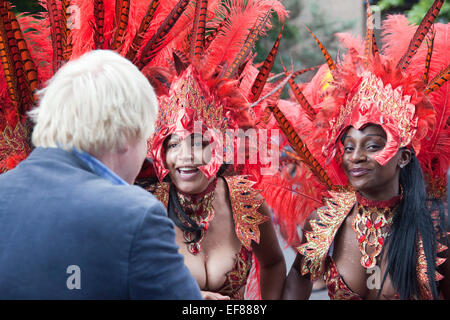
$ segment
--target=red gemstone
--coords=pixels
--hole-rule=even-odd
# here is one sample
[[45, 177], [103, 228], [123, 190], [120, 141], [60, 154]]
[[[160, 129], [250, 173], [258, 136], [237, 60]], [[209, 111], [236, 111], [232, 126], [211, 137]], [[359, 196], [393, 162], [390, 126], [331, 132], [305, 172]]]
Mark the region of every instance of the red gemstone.
[[358, 242], [361, 243], [365, 240], [366, 236], [364, 235], [363, 235], [359, 237]]
[[370, 267], [370, 266], [372, 263], [372, 259], [369, 257], [368, 257], [365, 262], [365, 264], [366, 268]]
[[200, 244], [198, 243], [195, 243], [191, 244], [191, 250], [190, 250], [192, 254], [196, 255], [197, 254], [200, 252]]
[[368, 219], [366, 221], [366, 227], [369, 228], [372, 226], [372, 221]]
[[380, 221], [373, 226], [377, 229], [379, 229], [381, 227], [382, 223], [382, 221]]
[[384, 239], [381, 237], [378, 238], [378, 243], [381, 245], [385, 244], [384, 243]]

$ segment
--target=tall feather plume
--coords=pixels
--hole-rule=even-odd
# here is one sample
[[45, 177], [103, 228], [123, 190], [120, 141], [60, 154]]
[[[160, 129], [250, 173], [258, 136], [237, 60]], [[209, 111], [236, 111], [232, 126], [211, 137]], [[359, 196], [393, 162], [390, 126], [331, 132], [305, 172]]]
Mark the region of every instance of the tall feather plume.
[[21, 94], [27, 96], [24, 100], [28, 104], [24, 106], [27, 111], [31, 106], [35, 99], [33, 93], [38, 87], [38, 76], [36, 66], [34, 62], [25, 40], [19, 24], [8, 2], [7, 6], [11, 23], [13, 35], [14, 35], [20, 55], [24, 76], [23, 83], [24, 81], [24, 90]]
[[[307, 99], [293, 78], [290, 78], [288, 83], [296, 99], [304, 110], [310, 119], [313, 120], [315, 117], [317, 113], [316, 112]], [[282, 62], [282, 66], [285, 73], [287, 73], [287, 71], [285, 68], [284, 64]]]
[[104, 1], [102, 0], [94, 0], [94, 22], [95, 22], [93, 30], [94, 32], [94, 37], [95, 49], [103, 49], [105, 44], [104, 31], [105, 18]]
[[53, 48], [53, 59], [52, 63], [53, 67], [53, 71], [54, 73], [59, 69], [63, 62], [62, 30], [61, 27], [61, 15], [58, 9], [57, 5], [56, 0], [47, 0], [47, 10], [49, 18]]
[[194, 64], [197, 64], [203, 52], [205, 46], [205, 42], [206, 22], [207, 16], [208, 0], [197, 0], [196, 4], [195, 13], [194, 24], [192, 34], [191, 50], [190, 55], [192, 60]]
[[36, 68], [32, 60], [31, 56], [19, 25], [8, 1], [2, 0], [0, 3], [0, 16], [1, 14], [0, 29], [1, 41], [0, 54], [8, 89], [9, 96], [18, 115], [24, 115], [26, 111], [34, 101], [33, 93], [31, 88], [36, 89], [38, 82]]
[[230, 14], [229, 12], [214, 29], [206, 36], [205, 41], [204, 50], [207, 50], [212, 41], [214, 40], [218, 33], [222, 31], [224, 27], [226, 22], [228, 21]]
[[370, 4], [368, 0], [366, 0], [366, 10], [367, 14], [366, 21], [367, 26], [366, 31], [365, 52], [365, 58], [366, 56], [365, 65], [367, 66], [369, 62], [369, 60], [372, 56], [376, 56], [378, 53], [378, 47], [376, 41], [374, 30], [373, 17], [373, 13], [371, 9]]
[[413, 37], [406, 52], [402, 57], [398, 63], [396, 68], [405, 70], [409, 65], [413, 56], [415, 55], [418, 49], [422, 43], [425, 37], [432, 26], [445, 0], [435, 0], [431, 8], [430, 8], [420, 24]]
[[[436, 197], [441, 197], [445, 192], [446, 171], [450, 165], [450, 128], [449, 123], [450, 109], [448, 105], [450, 97], [449, 84], [445, 79], [446, 70], [450, 63], [450, 28], [448, 24], [436, 23], [431, 27], [435, 34], [431, 52], [431, 42], [429, 47], [422, 46], [418, 48], [407, 69], [403, 72], [404, 76], [409, 76], [420, 80], [424, 75], [424, 63], [432, 53], [428, 69], [428, 78], [432, 79], [424, 90], [434, 109], [433, 113], [425, 117], [420, 116], [419, 125], [423, 128], [429, 128], [420, 146], [420, 151], [417, 155], [422, 167], [427, 183], [429, 194]], [[419, 27], [410, 24], [406, 17], [398, 15], [388, 17], [384, 26], [384, 51], [388, 56], [393, 57], [393, 61], [399, 61], [410, 44], [408, 39], [412, 39]], [[433, 125], [426, 124], [428, 118], [433, 121]], [[429, 32], [428, 40], [434, 36]]]
[[113, 50], [118, 50], [123, 43], [123, 38], [128, 25], [129, 14], [130, 8], [130, 0], [116, 0], [115, 9], [115, 31], [114, 35], [112, 39], [111, 48]]
[[321, 65], [312, 67], [299, 70], [295, 71], [293, 74], [292, 79], [294, 79], [299, 76], [307, 72], [313, 71], [318, 69], [320, 66]]
[[428, 84], [429, 78], [429, 73], [431, 60], [433, 51], [435, 35], [435, 31], [433, 27], [429, 34], [429, 36], [427, 40], [427, 52], [425, 64], [425, 69], [423, 78], [425, 83]]
[[[1, 0], [0, 5], [0, 56], [7, 85], [8, 91], [9, 96], [14, 107], [14, 110], [18, 108], [20, 101], [18, 90], [18, 80], [16, 74], [15, 66], [13, 58], [11, 52], [10, 44], [14, 44], [14, 39], [11, 41], [9, 41], [8, 32], [11, 28], [7, 10], [6, 11], [5, 4], [6, 6], [5, 0]], [[16, 60], [18, 56], [16, 52]]]
[[258, 20], [248, 35], [245, 41], [243, 46], [236, 56], [227, 70], [225, 74], [225, 78], [232, 78], [238, 69], [245, 60], [258, 39], [260, 35], [264, 29], [270, 15], [269, 11], [263, 18]]
[[[70, 28], [68, 27], [69, 19], [68, 11], [71, 5], [71, 1], [69, 0], [61, 0], [61, 21], [62, 35], [62, 39], [63, 61], [67, 61], [70, 60], [72, 53], [72, 41]], [[74, 17], [71, 18], [74, 19]]]
[[190, 1], [188, 0], [180, 0], [176, 6], [174, 7], [169, 15], [163, 22], [153, 36], [147, 43], [143, 49], [140, 57], [136, 62], [135, 60], [135, 65], [140, 69], [144, 68], [156, 55], [163, 46], [164, 41], [166, 36], [170, 31], [177, 21], [181, 16], [185, 10]]
[[449, 79], [450, 81], [450, 65], [448, 65], [445, 69], [441, 71], [438, 75], [433, 78], [428, 85], [425, 91], [428, 94], [437, 90], [443, 86]]
[[321, 181], [330, 189], [335, 188], [331, 180], [325, 171], [314, 157], [310, 152], [307, 147], [300, 138], [290, 123], [281, 111], [276, 105], [269, 105], [268, 108], [273, 114], [278, 123], [281, 130], [282, 130], [290, 144], [297, 154], [301, 159], [311, 170], [317, 177]]
[[216, 17], [227, 17], [219, 23], [220, 31], [214, 34], [214, 38], [209, 44], [202, 63], [206, 70], [214, 71], [219, 65], [225, 76], [233, 78], [241, 67], [247, 61], [253, 47], [255, 40], [259, 37], [258, 30], [262, 33], [266, 32], [271, 27], [271, 23], [266, 17], [269, 12], [275, 12], [278, 16], [279, 20], [282, 22], [288, 13], [278, 0], [226, 0], [221, 3], [216, 12]]
[[336, 67], [336, 66], [330, 54], [329, 53], [320, 41], [308, 27], [305, 28], [312, 34], [310, 35], [312, 35], [319, 46], [323, 55], [324, 55], [326, 61], [331, 71], [335, 69]]
[[283, 24], [280, 32], [271, 50], [265, 60], [260, 70], [259, 74], [258, 74], [250, 91], [249, 102], [255, 102], [259, 98], [262, 92], [274, 64], [278, 50], [284, 28], [284, 24]]
[[126, 54], [126, 58], [133, 62], [139, 49], [149, 28], [156, 11], [158, 8], [161, 0], [152, 0], [148, 7], [147, 11], [141, 22], [138, 30], [127, 53]]

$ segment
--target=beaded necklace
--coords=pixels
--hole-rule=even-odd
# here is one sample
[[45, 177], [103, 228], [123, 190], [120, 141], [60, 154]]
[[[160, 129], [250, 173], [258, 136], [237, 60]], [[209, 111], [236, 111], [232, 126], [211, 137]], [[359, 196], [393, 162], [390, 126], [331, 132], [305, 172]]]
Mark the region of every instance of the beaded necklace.
[[375, 266], [377, 261], [376, 258], [381, 253], [384, 242], [389, 233], [395, 213], [402, 198], [402, 194], [394, 197], [388, 200], [379, 201], [375, 201], [364, 198], [359, 192], [356, 192], [357, 204], [357, 208], [358, 212], [352, 222], [352, 227], [355, 232], [361, 254], [361, 265], [365, 268], [371, 268]]

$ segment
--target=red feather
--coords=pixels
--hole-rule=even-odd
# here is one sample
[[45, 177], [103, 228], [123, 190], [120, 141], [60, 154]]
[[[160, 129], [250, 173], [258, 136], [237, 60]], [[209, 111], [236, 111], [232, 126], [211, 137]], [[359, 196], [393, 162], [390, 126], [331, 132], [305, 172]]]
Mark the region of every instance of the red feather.
[[253, 85], [251, 89], [251, 93], [249, 99], [250, 102], [255, 102], [259, 98], [261, 94], [274, 64], [278, 49], [281, 39], [283, 30], [285, 25], [283, 25], [279, 34], [272, 48], [264, 62]]
[[114, 35], [112, 39], [111, 49], [115, 50], [119, 49], [123, 42], [123, 38], [127, 28], [129, 16], [130, 6], [130, 0], [116, 0], [115, 11], [116, 16], [115, 17], [115, 31]]
[[417, 50], [420, 46], [432, 25], [434, 21], [438, 15], [441, 8], [445, 0], [435, 0], [431, 8], [430, 8], [417, 29], [413, 37], [410, 42], [409, 46], [407, 50], [398, 63], [397, 66], [398, 69], [406, 69], [411, 62], [412, 57], [416, 54]]

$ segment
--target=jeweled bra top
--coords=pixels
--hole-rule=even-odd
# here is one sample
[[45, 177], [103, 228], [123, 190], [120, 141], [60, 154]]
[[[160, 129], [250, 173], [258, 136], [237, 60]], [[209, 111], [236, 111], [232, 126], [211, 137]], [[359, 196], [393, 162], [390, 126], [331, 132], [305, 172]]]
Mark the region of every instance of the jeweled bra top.
[[[233, 299], [243, 299], [241, 288], [245, 287], [252, 265], [251, 241], [258, 243], [260, 238], [259, 225], [270, 219], [257, 211], [263, 202], [263, 199], [257, 199], [258, 193], [252, 186], [254, 183], [248, 180], [243, 176], [228, 176], [224, 178], [227, 184], [230, 195], [231, 205], [236, 234], [242, 245], [236, 257], [234, 267], [230, 271], [226, 273], [226, 279], [224, 283], [218, 291], [220, 294], [229, 296]], [[154, 194], [168, 209], [169, 197], [169, 188], [170, 184], [165, 182], [149, 186], [147, 190]]]

